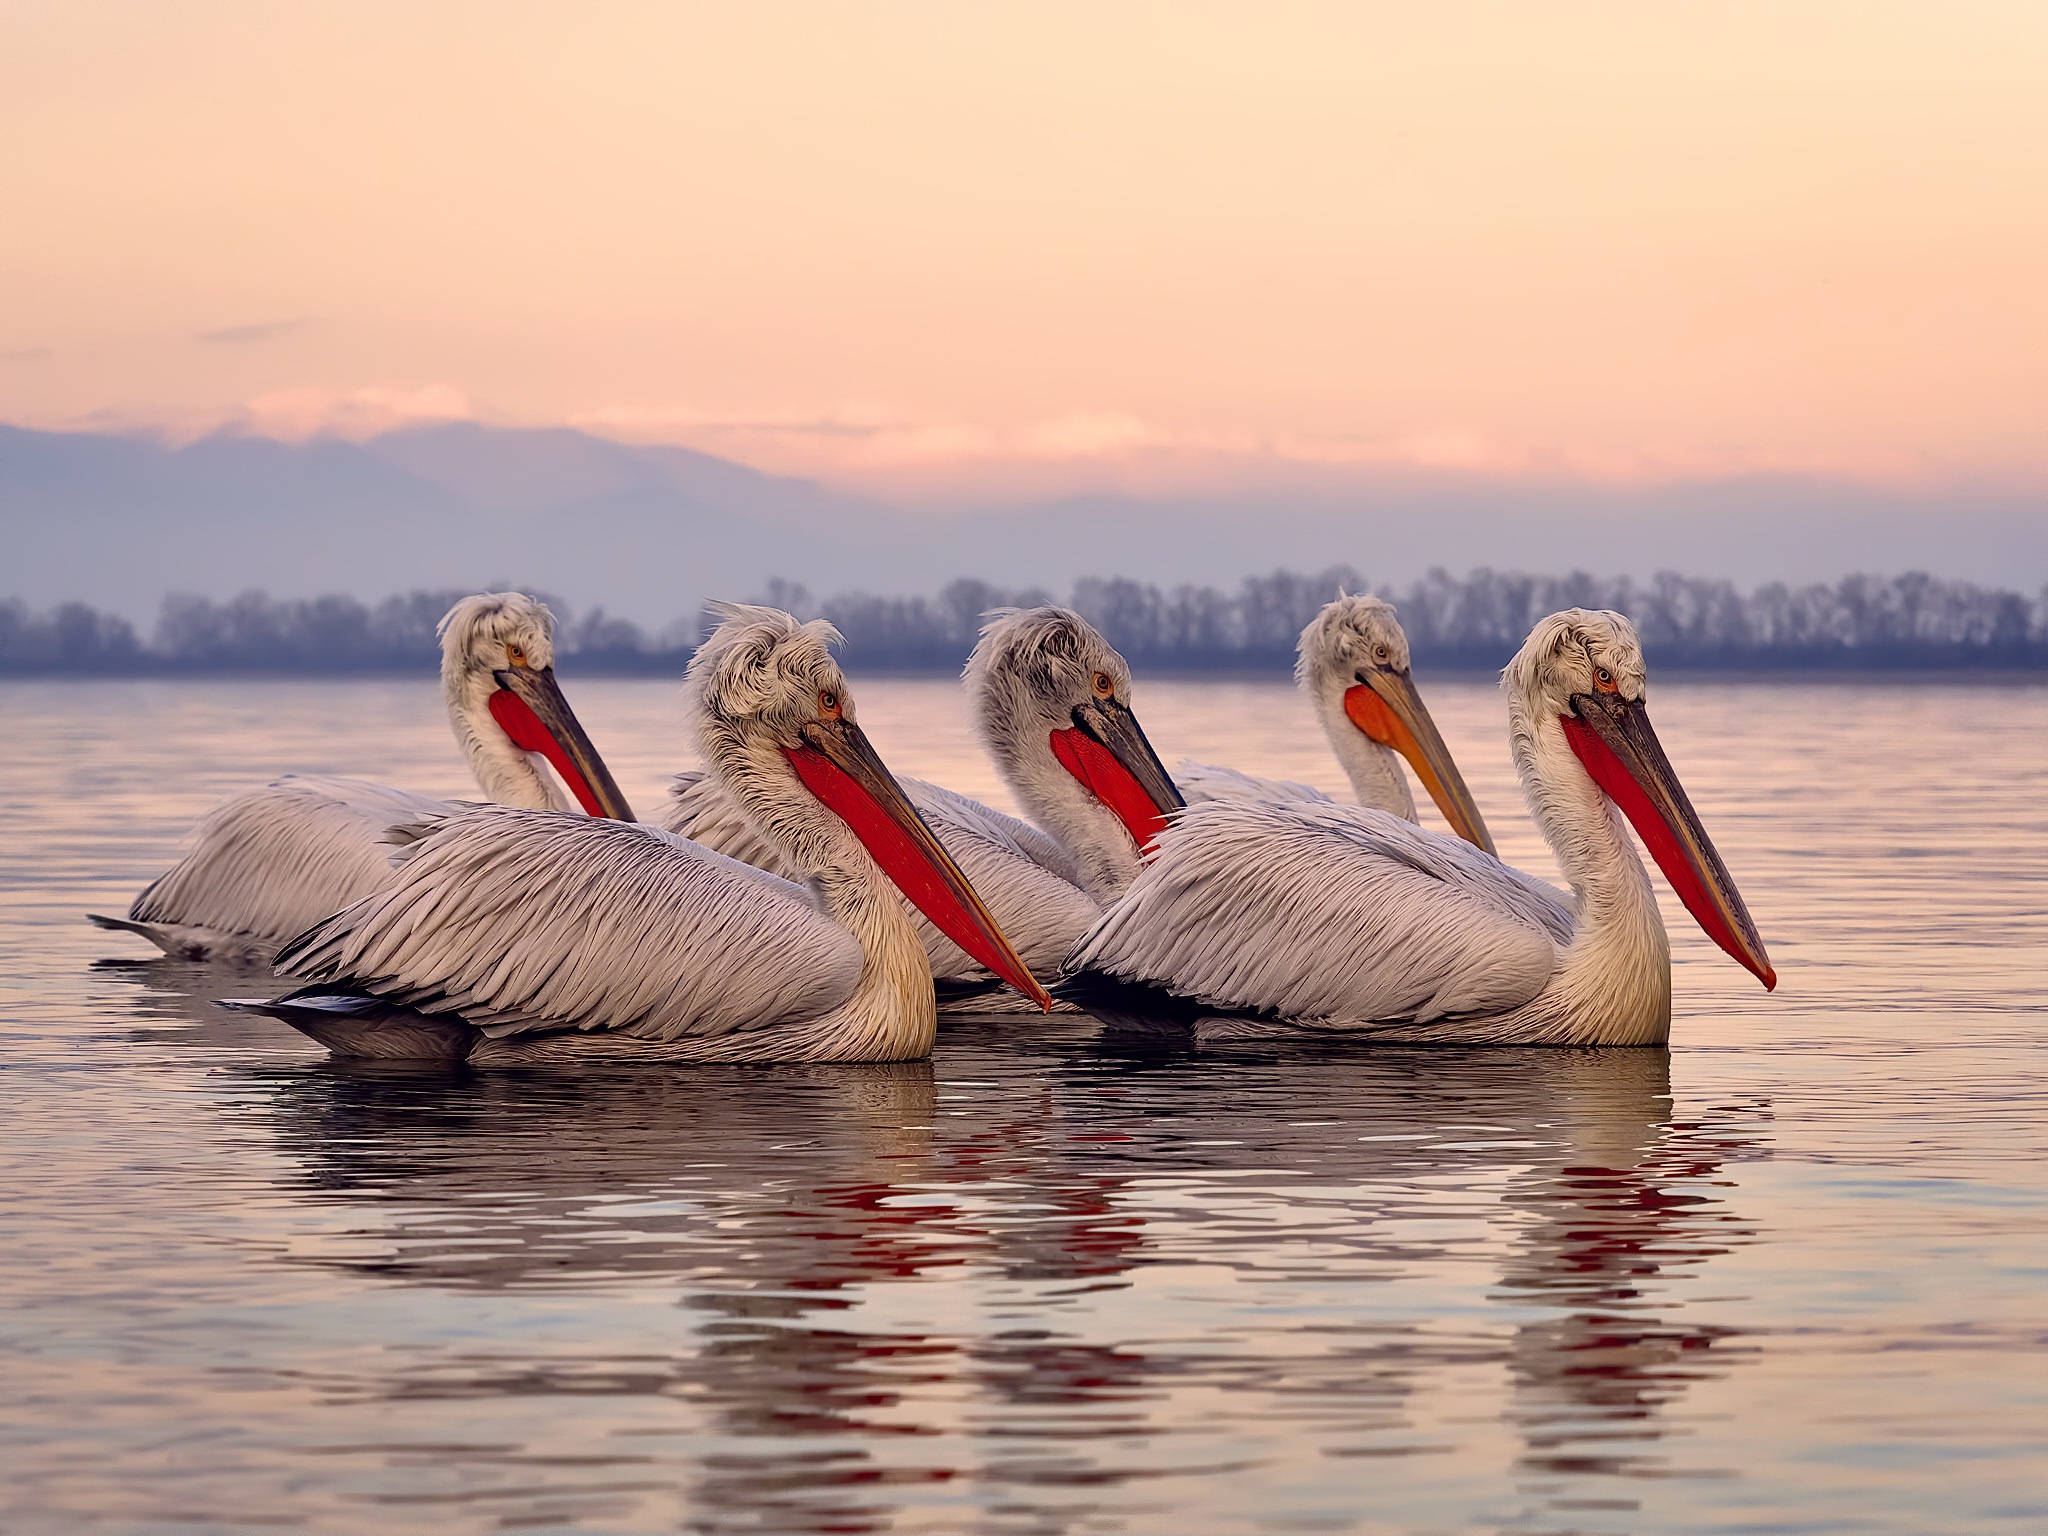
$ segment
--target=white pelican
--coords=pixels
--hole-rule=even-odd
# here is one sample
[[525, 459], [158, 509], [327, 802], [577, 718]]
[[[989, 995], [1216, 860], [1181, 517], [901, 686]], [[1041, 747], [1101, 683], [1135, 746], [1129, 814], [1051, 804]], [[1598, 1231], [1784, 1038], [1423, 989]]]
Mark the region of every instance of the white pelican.
[[1201, 1008], [1374, 1040], [1577, 1045], [1654, 1045], [1668, 1039], [1671, 1009], [1669, 947], [1651, 885], [1622, 822], [1625, 814], [1695, 919], [1714, 941], [1773, 989], [1776, 978], [1745, 906], [1654, 735], [1644, 706], [1645, 670], [1635, 629], [1616, 613], [1572, 610], [1542, 620], [1504, 673], [1513, 753], [1531, 812], [1573, 889], [1569, 897], [1455, 838], [1422, 830], [1388, 813], [1325, 803], [1219, 802], [1193, 807], [1166, 833], [1144, 873], [1069, 960], [1074, 995], [1121, 1013], [1146, 1011], [1131, 993], [1170, 994], [1181, 1012]]
[[936, 1016], [932, 977], [898, 890], [992, 972], [1049, 1007], [1050, 1000], [858, 729], [845, 679], [826, 647], [837, 634], [821, 620], [804, 625], [778, 610], [733, 605], [689, 665], [686, 699], [702, 762], [808, 885], [802, 887], [651, 826], [497, 807], [466, 809], [419, 830], [391, 885], [296, 937], [279, 955], [279, 972], [317, 983], [275, 1002], [234, 1005], [285, 1019], [341, 1055], [542, 1063], [595, 1060], [878, 1061], [918, 1059], [932, 1048]]
[[[295, 774], [233, 797], [198, 823], [189, 853], [136, 897], [125, 918], [88, 914], [98, 926], [138, 933], [175, 957], [267, 962], [285, 940], [391, 880], [387, 827], [451, 811], [451, 803], [356, 779]], [[588, 814], [631, 820], [632, 812], [557, 686], [552, 667], [552, 616], [543, 603], [519, 593], [473, 595], [456, 604], [440, 622], [442, 686], [453, 731], [486, 798], [499, 803], [535, 809], [569, 809], [549, 764]]]
[[[1412, 681], [1408, 640], [1391, 604], [1369, 595], [1343, 595], [1326, 605], [1304, 629], [1298, 641], [1296, 677], [1351, 784], [1358, 804], [1417, 821], [1416, 806], [1395, 754], [1406, 758], [1453, 830], [1488, 853], [1496, 851], [1475, 803]], [[1230, 768], [1184, 761], [1175, 776], [1190, 805], [1223, 799], [1331, 802], [1331, 797], [1307, 785], [1246, 774]]]
[[[967, 874], [1028, 964], [1050, 972], [1138, 872], [1142, 853], [1182, 803], [1131, 709], [1130, 668], [1088, 621], [1066, 609], [1044, 608], [992, 611], [963, 673], [978, 734], [1003, 778], [1036, 826], [934, 784], [911, 778], [898, 779], [905, 792]], [[796, 873], [742, 813], [714, 775], [682, 774], [660, 824], [709, 847], [788, 877]], [[979, 994], [996, 985], [985, 968], [927, 920], [916, 921], [933, 971], [950, 1003], [972, 1008], [990, 1006]]]

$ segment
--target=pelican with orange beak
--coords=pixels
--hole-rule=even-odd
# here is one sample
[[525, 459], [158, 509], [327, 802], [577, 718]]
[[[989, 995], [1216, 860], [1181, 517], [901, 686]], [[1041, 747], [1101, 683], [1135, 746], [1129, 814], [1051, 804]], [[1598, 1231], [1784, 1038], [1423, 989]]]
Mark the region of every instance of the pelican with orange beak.
[[[1391, 604], [1370, 595], [1343, 595], [1326, 605], [1303, 630], [1298, 642], [1296, 676], [1352, 785], [1357, 803], [1416, 821], [1416, 804], [1396, 757], [1405, 759], [1453, 831], [1489, 854], [1495, 849], [1475, 802], [1413, 683], [1408, 641]], [[1189, 803], [1228, 799], [1271, 801], [1330, 801], [1328, 796], [1310, 786], [1254, 776], [1218, 766], [1183, 761], [1176, 776]]]
[[1512, 750], [1529, 808], [1571, 887], [1569, 895], [1509, 867], [1470, 842], [1423, 830], [1385, 812], [1314, 802], [1219, 801], [1192, 807], [1160, 839], [1159, 851], [1123, 898], [1077, 946], [1062, 993], [1125, 1017], [1151, 999], [1162, 1011], [1229, 1015], [1228, 1033], [1304, 1029], [1368, 1041], [1570, 1045], [1660, 1045], [1671, 1024], [1670, 946], [1649, 878], [1627, 834], [1631, 825], [1706, 935], [1772, 990], [1777, 980], [1753, 921], [1649, 723], [1642, 652], [1634, 627], [1617, 612], [1570, 610], [1542, 620], [1504, 672]]
[[[967, 874], [1028, 963], [1050, 973], [1139, 871], [1143, 856], [1183, 802], [1133, 712], [1131, 673], [1122, 656], [1082, 616], [1056, 606], [991, 612], [963, 674], [977, 734], [1029, 821], [1010, 816], [943, 787], [907, 777], [898, 782]], [[737, 858], [788, 876], [799, 873], [739, 809], [714, 773], [680, 775], [662, 825]], [[991, 972], [934, 924], [919, 920], [919, 933], [949, 1006], [979, 1010], [990, 1005]]]
[[[138, 895], [124, 918], [88, 914], [95, 925], [137, 933], [175, 957], [268, 963], [281, 943], [322, 918], [391, 882], [385, 831], [391, 824], [451, 812], [452, 803], [358, 779], [292, 774], [231, 798], [202, 819], [182, 860]], [[536, 809], [580, 808], [589, 815], [632, 820], [632, 811], [558, 687], [553, 668], [553, 617], [545, 605], [523, 593], [476, 594], [457, 603], [440, 622], [442, 684], [451, 728], [485, 797], [500, 804]]]
[[932, 1048], [936, 1017], [933, 979], [905, 901], [990, 972], [1046, 1008], [1052, 1001], [860, 730], [845, 678], [827, 650], [837, 633], [820, 620], [804, 625], [779, 610], [731, 605], [690, 664], [685, 701], [703, 762], [747, 818], [806, 883], [801, 886], [654, 827], [495, 807], [465, 810], [417, 830], [392, 885], [304, 932], [280, 952], [278, 972], [315, 983], [276, 1002], [234, 1005], [284, 1019], [340, 1055], [537, 1064], [593, 1061], [879, 1062], [918, 1059]]

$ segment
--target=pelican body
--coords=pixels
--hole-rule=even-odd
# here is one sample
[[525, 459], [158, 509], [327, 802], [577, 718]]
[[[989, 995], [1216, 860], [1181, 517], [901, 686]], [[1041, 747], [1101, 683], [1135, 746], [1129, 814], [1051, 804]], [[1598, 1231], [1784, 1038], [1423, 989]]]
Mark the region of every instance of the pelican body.
[[826, 648], [837, 632], [772, 609], [733, 606], [690, 664], [685, 700], [702, 762], [803, 884], [794, 883], [652, 826], [501, 807], [471, 808], [398, 835], [414, 839], [390, 885], [298, 936], [280, 953], [278, 971], [316, 984], [274, 1002], [235, 1005], [281, 1017], [341, 1055], [538, 1064], [593, 1061], [900, 1061], [928, 1054], [937, 1020], [932, 975], [899, 893], [987, 969], [1049, 1007], [1049, 998], [860, 731], [844, 677]]
[[[1296, 677], [1349, 780], [1358, 804], [1416, 822], [1416, 804], [1396, 756], [1406, 759], [1455, 833], [1491, 854], [1495, 849], [1475, 802], [1413, 683], [1408, 641], [1391, 604], [1370, 595], [1342, 595], [1325, 606], [1304, 629], [1298, 639]], [[1295, 782], [1263, 778], [1225, 767], [1185, 761], [1176, 775], [1190, 805], [1219, 800], [1335, 803], [1322, 791]]]
[[[268, 963], [285, 940], [392, 879], [384, 833], [395, 823], [448, 814], [454, 804], [358, 779], [292, 774], [231, 798], [202, 819], [182, 860], [136, 896], [125, 918], [88, 914], [96, 925], [138, 933], [174, 957]], [[569, 809], [551, 767], [588, 815], [631, 819], [632, 812], [556, 684], [553, 669], [553, 618], [545, 605], [521, 593], [472, 595], [455, 605], [440, 623], [442, 685], [451, 727], [483, 794], [494, 802], [536, 809]]]
[[1650, 882], [1626, 830], [1631, 823], [1693, 916], [1715, 942], [1773, 989], [1776, 979], [1752, 920], [1649, 724], [1642, 653], [1634, 628], [1619, 613], [1573, 610], [1543, 619], [1504, 673], [1514, 758], [1530, 810], [1572, 888], [1568, 896], [1459, 839], [1426, 831], [1386, 812], [1327, 803], [1223, 801], [1194, 806], [1160, 839], [1158, 852], [1118, 905], [1083, 939], [1069, 963], [1072, 994], [1132, 1012], [1132, 992], [1164, 994], [1171, 1006], [1258, 1021], [1244, 1026], [1309, 1029], [1373, 1040], [1511, 1044], [1656, 1045], [1668, 1040], [1671, 1012], [1670, 950]]
[[[1131, 674], [1123, 658], [1086, 620], [1066, 609], [1044, 608], [991, 612], [963, 673], [978, 736], [1033, 825], [940, 786], [909, 778], [899, 780], [906, 794], [967, 874], [1029, 966], [1053, 971], [1102, 911], [1138, 874], [1143, 854], [1182, 802], [1131, 709]], [[754, 865], [788, 876], [796, 873], [713, 774], [679, 775], [663, 826]], [[1004, 1006], [986, 995], [996, 981], [976, 959], [913, 910], [933, 973], [959, 1007]]]

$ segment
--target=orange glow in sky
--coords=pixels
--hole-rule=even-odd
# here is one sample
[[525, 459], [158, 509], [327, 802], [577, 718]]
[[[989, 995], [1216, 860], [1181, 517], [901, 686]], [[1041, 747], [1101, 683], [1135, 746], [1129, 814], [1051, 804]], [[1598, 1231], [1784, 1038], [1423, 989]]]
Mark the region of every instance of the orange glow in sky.
[[0, 420], [200, 431], [227, 421], [288, 436], [458, 415], [685, 443], [768, 467], [901, 491], [1321, 482], [1408, 469], [1654, 480], [1780, 469], [1884, 482], [2048, 485], [2048, 7], [1998, 3], [1090, 4], [142, 4], [55, 0], [0, 9]]

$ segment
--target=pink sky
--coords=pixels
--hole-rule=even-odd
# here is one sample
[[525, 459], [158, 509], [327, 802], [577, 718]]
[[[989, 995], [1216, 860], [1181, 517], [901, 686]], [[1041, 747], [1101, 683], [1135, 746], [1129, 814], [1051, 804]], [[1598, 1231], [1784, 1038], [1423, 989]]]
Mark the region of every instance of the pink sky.
[[0, 420], [195, 432], [228, 421], [287, 435], [455, 415], [685, 443], [768, 467], [901, 492], [1323, 484], [1417, 467], [1641, 482], [1777, 468], [1886, 483], [2042, 488], [2048, 471], [2048, 8], [2015, 4], [955, 5], [63, 4], [0, 10]]

